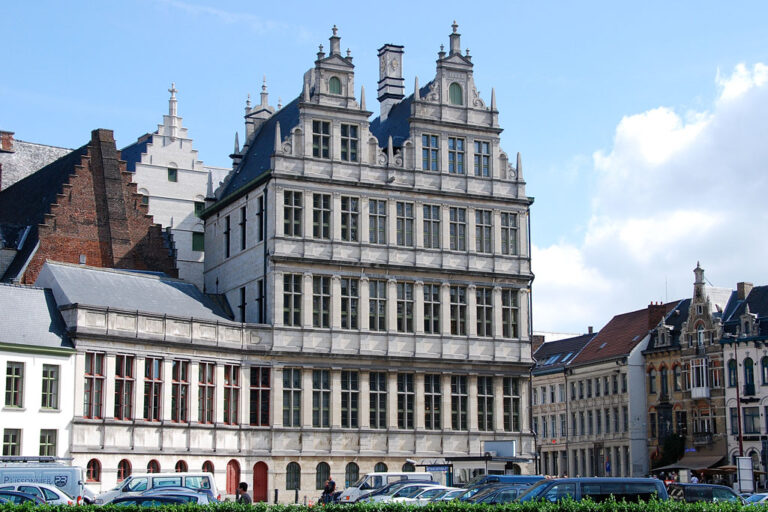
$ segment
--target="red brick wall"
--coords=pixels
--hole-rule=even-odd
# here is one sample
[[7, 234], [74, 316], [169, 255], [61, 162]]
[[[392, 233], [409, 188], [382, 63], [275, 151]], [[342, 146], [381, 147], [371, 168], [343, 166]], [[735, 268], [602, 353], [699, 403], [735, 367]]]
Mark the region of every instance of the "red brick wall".
[[87, 152], [50, 209], [50, 213], [39, 227], [39, 248], [29, 265], [23, 279], [23, 283], [33, 283], [45, 261], [50, 260], [77, 264], [84, 254], [88, 266], [161, 271], [175, 277], [177, 272], [168, 248], [164, 247], [161, 229], [147, 212], [147, 206], [142, 204], [131, 174], [125, 171], [125, 165], [119, 158], [112, 132], [108, 130], [94, 130]]

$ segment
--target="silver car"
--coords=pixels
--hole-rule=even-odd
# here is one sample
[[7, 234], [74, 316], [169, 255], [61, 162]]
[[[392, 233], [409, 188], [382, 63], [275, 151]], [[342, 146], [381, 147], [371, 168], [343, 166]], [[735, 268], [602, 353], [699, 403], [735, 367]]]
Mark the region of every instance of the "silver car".
[[0, 486], [0, 490], [8, 490], [21, 492], [35, 496], [39, 498], [48, 504], [61, 505], [71, 505], [75, 504], [75, 500], [64, 492], [54, 486], [46, 484], [30, 482], [14, 482]]

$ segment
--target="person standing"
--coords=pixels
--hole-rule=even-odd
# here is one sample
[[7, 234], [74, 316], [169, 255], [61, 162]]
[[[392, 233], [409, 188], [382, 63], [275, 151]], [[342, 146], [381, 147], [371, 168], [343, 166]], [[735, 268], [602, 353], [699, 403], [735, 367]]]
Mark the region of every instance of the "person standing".
[[326, 481], [323, 492], [323, 502], [327, 504], [331, 502], [336, 489], [336, 484], [330, 475]]
[[248, 488], [248, 484], [245, 482], [240, 482], [237, 489], [236, 498], [236, 503], [247, 504], [252, 504], [252, 500], [248, 492], [247, 493]]

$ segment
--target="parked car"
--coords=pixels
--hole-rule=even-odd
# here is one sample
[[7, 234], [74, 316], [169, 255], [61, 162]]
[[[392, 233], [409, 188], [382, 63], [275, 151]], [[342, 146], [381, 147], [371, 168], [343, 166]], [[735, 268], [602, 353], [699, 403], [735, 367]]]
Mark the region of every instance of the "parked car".
[[405, 485], [389, 495], [379, 495], [371, 498], [365, 501], [383, 503], [387, 503], [401, 501], [400, 498], [409, 498], [413, 497], [421, 492], [425, 489], [437, 486], [439, 484], [433, 483], [420, 483], [416, 484]]
[[492, 504], [509, 503], [516, 500], [529, 486], [518, 484], [503, 484], [491, 487], [486, 490], [479, 492], [467, 501], [469, 503], [485, 503]]
[[169, 496], [154, 496], [132, 495], [130, 496], [121, 496], [116, 498], [110, 502], [112, 505], [127, 506], [136, 505], [144, 507], [159, 507], [169, 505], [181, 505], [189, 503], [181, 498]]
[[768, 503], [768, 493], [755, 493], [745, 498], [745, 503], [748, 505], [763, 503]]
[[388, 484], [378, 489], [367, 494], [363, 495], [361, 499], [364, 499], [376, 496], [383, 495], [389, 495], [393, 493], [402, 487], [408, 485], [421, 483], [430, 484], [435, 484], [434, 480], [415, 480], [409, 479], [407, 480], [399, 480]]
[[455, 488], [442, 486], [434, 485], [422, 488], [417, 492], [408, 497], [401, 497], [393, 498], [391, 502], [397, 502], [414, 505], [424, 505], [439, 496], [450, 490], [455, 490]]
[[12, 490], [36, 496], [43, 500], [46, 504], [63, 505], [70, 505], [75, 504], [75, 500], [64, 492], [54, 486], [45, 484], [30, 482], [16, 482], [0, 486], [0, 491]]
[[434, 481], [433, 474], [426, 472], [374, 472], [369, 473], [362, 477], [355, 483], [346, 488], [339, 497], [340, 503], [353, 503], [379, 489], [389, 484], [405, 480], [421, 480]]
[[29, 494], [17, 491], [9, 490], [0, 491], [0, 498], [4, 499], [8, 502], [15, 504], [21, 504], [25, 503], [30, 502], [36, 505], [45, 503], [42, 499], [34, 495]]
[[744, 499], [730, 488], [722, 485], [711, 484], [687, 483], [673, 483], [668, 486], [668, 492], [670, 499], [691, 503], [696, 502], [731, 502], [744, 503]]
[[599, 502], [607, 500], [612, 496], [618, 500], [626, 499], [628, 501], [647, 501], [653, 498], [661, 500], [667, 500], [669, 496], [662, 480], [651, 478], [616, 478], [585, 477], [581, 478], [564, 478], [540, 481], [527, 489], [519, 496], [518, 501], [534, 501], [543, 499], [552, 502], [556, 502], [568, 498], [578, 501], [588, 496], [593, 500]]
[[468, 482], [463, 487], [467, 489], [491, 483], [523, 483], [531, 485], [546, 478], [542, 475], [479, 475]]
[[450, 501], [458, 498], [466, 491], [460, 488], [458, 489], [449, 491], [439, 497], [436, 498], [432, 501]]
[[216, 498], [220, 499], [212, 473], [202, 472], [180, 472], [176, 473], [159, 473], [137, 474], [131, 475], [112, 489], [98, 495], [95, 500], [95, 504], [103, 504], [111, 502], [119, 496], [137, 495], [151, 489], [163, 487], [184, 487], [195, 490], [199, 489], [210, 490]]
[[210, 490], [198, 489], [200, 490], [193, 490], [188, 488], [175, 486], [173, 487], [162, 487], [148, 490], [141, 494], [141, 496], [167, 496], [178, 497], [190, 503], [205, 504], [216, 503], [218, 501]]

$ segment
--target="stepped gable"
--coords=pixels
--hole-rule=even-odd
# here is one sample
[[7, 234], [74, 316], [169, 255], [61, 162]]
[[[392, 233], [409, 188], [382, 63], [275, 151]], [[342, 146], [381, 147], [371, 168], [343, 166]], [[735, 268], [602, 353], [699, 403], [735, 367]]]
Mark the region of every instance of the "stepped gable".
[[141, 204], [140, 195], [116, 148], [112, 131], [103, 129], [92, 130], [91, 142], [72, 152], [0, 193], [0, 224], [15, 226], [26, 231], [26, 236], [17, 238], [17, 253], [1, 280], [8, 282], [33, 283], [46, 260], [79, 263], [100, 267], [151, 270], [177, 275], [169, 249], [165, 245], [162, 230], [147, 213], [146, 205]]

